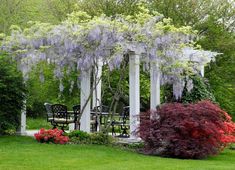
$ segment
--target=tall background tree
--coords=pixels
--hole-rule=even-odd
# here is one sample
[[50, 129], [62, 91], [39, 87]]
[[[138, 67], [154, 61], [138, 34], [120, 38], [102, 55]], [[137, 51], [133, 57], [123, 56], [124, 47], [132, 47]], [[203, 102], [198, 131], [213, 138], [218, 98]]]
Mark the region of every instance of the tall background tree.
[[26, 93], [25, 87], [23, 83], [23, 79], [21, 71], [17, 71], [17, 67], [15, 62], [10, 59], [11, 58], [4, 54], [0, 54], [0, 135], [8, 133], [14, 133], [19, 126], [19, 119], [25, 96], [25, 91]]
[[174, 24], [179, 25], [189, 25], [198, 30], [200, 34], [201, 38], [198, 42], [204, 49], [211, 50], [223, 53], [223, 55], [218, 56], [215, 62], [206, 67], [206, 73], [205, 75], [208, 79], [217, 102], [227, 111], [235, 116], [235, 57], [235, 35], [234, 31], [235, 27], [235, 6], [233, 1], [227, 0], [196, 0], [198, 1], [190, 0], [150, 0], [149, 8], [157, 10], [165, 16], [173, 19]]

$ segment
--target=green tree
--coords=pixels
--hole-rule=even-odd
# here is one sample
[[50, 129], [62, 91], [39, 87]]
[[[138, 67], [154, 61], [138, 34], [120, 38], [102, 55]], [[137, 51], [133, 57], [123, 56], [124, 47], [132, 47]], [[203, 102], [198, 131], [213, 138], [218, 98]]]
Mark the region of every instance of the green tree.
[[89, 15], [94, 16], [98, 16], [102, 14], [102, 13], [108, 16], [113, 16], [117, 14], [132, 15], [138, 10], [137, 6], [140, 1], [141, 0], [119, 0], [121, 1], [113, 0], [88, 0], [84, 1], [82, 0], [78, 0], [77, 6], [77, 10], [84, 11], [88, 13]]
[[234, 33], [227, 31], [223, 24], [215, 24], [215, 20], [212, 19], [206, 24], [202, 25], [203, 29], [208, 30], [204, 33], [205, 37], [198, 42], [206, 49], [211, 49], [222, 52], [224, 54], [217, 57], [215, 62], [211, 63], [206, 69], [206, 77], [208, 77], [213, 92], [217, 100], [224, 109], [230, 113], [235, 117], [235, 81], [234, 77], [235, 73], [235, 37]]
[[50, 15], [53, 16], [56, 21], [62, 21], [66, 19], [67, 15], [68, 14], [72, 13], [76, 8], [77, 0], [43, 0], [43, 4], [42, 4]]
[[0, 19], [0, 32], [2, 32], [7, 33], [10, 26], [14, 24], [21, 24], [24, 18], [20, 17], [21, 10], [22, 11], [25, 0], [0, 0]]
[[[44, 103], [46, 102], [51, 103], [61, 103], [67, 105], [72, 110], [72, 106], [80, 103], [80, 92], [77, 86], [77, 76], [78, 72], [74, 71], [68, 74], [66, 74], [66, 70], [64, 71], [65, 76], [63, 80], [62, 81], [64, 88], [63, 92], [60, 92], [59, 87], [59, 80], [55, 78], [53, 73], [54, 67], [53, 65], [49, 65], [45, 63], [40, 63], [30, 74], [26, 85], [27, 85], [28, 94], [27, 99], [27, 116], [34, 117], [45, 117], [46, 115], [46, 111], [44, 107]], [[72, 83], [73, 87], [70, 87]]]
[[208, 78], [211, 85], [212, 91], [216, 97], [216, 101], [227, 111], [231, 114], [235, 114], [235, 84], [234, 80], [235, 70], [235, 48], [234, 50], [235, 42], [234, 34], [235, 22], [235, 11], [234, 2], [227, 0], [196, 0], [149, 0], [149, 9], [156, 10], [164, 15], [164, 16], [172, 18], [175, 25], [190, 25], [194, 28], [198, 30], [201, 37], [200, 41], [198, 42], [204, 49], [209, 50], [216, 51], [224, 54], [217, 57], [215, 62], [206, 67], [206, 72], [205, 76]]
[[25, 96], [25, 92], [26, 92], [23, 82], [22, 74], [18, 71], [17, 70], [16, 63], [15, 63], [11, 60], [9, 56], [4, 55], [0, 54], [0, 135], [3, 134], [7, 133], [11, 131], [15, 131], [16, 129], [19, 125], [19, 119]]

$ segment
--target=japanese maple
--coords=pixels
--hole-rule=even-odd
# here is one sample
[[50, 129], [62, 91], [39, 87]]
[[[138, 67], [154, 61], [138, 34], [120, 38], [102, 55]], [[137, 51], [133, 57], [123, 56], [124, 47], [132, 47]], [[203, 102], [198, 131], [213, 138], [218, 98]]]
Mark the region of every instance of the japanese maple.
[[232, 122], [230, 116], [216, 105], [209, 101], [203, 101], [193, 104], [187, 104], [177, 103], [165, 104], [161, 106], [155, 111], [150, 111], [141, 114], [141, 121], [139, 131], [139, 135], [143, 140], [145, 144], [145, 148], [144, 152], [150, 154], [182, 158], [191, 158], [195, 159], [202, 158], [212, 155], [218, 154], [227, 144], [235, 142], [235, 123]]

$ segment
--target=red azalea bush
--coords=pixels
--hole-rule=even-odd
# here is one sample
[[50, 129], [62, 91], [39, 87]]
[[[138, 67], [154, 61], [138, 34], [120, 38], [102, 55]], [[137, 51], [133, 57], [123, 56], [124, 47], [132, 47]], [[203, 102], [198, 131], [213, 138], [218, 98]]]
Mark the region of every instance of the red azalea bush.
[[148, 154], [167, 156], [173, 157], [198, 159], [217, 154], [226, 146], [226, 144], [235, 142], [235, 123], [231, 122], [231, 117], [224, 111], [214, 104], [209, 101], [202, 101], [195, 104], [188, 104], [176, 103], [166, 104], [157, 109], [157, 111], [152, 111], [146, 112], [141, 114], [140, 122], [139, 135], [143, 140], [145, 145], [144, 152]]
[[46, 130], [42, 128], [39, 132], [34, 134], [35, 137], [38, 142], [43, 143], [48, 143], [63, 144], [67, 143], [69, 141], [69, 137], [67, 136], [63, 136], [63, 132], [62, 130], [54, 129]]

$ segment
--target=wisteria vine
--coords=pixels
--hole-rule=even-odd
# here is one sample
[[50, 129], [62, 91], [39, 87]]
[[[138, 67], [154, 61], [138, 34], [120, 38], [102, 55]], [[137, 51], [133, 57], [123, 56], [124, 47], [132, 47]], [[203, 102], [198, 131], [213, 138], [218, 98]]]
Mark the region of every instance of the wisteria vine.
[[[142, 61], [148, 66], [151, 62], [157, 62], [161, 73], [161, 84], [170, 83], [174, 84], [173, 92], [177, 99], [182, 96], [182, 88], [185, 84], [184, 80], [181, 76], [187, 76], [190, 74], [196, 74], [199, 70], [200, 66], [209, 62], [218, 54], [212, 52], [195, 49], [194, 45], [194, 41], [198, 34], [189, 27], [183, 27], [177, 28], [171, 24], [171, 20], [165, 18], [158, 13], [151, 14], [148, 10], [140, 6], [139, 13], [133, 16], [125, 16], [119, 15], [115, 17], [107, 17], [103, 15], [99, 17], [92, 18], [84, 12], [75, 12], [69, 15], [67, 20], [58, 25], [52, 25], [47, 23], [33, 22], [29, 23], [29, 28], [22, 29], [16, 26], [12, 26], [12, 31], [10, 36], [5, 36], [1, 44], [1, 49], [10, 53], [18, 61], [20, 69], [26, 80], [32, 67], [42, 61], [55, 64], [54, 74], [58, 79], [62, 80], [64, 75], [63, 70], [66, 67], [68, 71], [70, 70], [87, 71], [100, 60], [111, 69], [119, 68], [124, 58], [130, 51], [142, 55]], [[63, 92], [63, 86], [61, 80], [60, 89]], [[191, 89], [192, 85], [186, 85]], [[42, 74], [40, 79], [44, 79]]]

